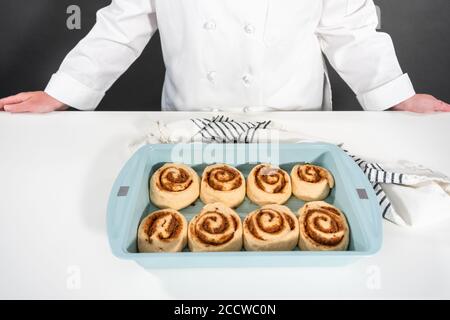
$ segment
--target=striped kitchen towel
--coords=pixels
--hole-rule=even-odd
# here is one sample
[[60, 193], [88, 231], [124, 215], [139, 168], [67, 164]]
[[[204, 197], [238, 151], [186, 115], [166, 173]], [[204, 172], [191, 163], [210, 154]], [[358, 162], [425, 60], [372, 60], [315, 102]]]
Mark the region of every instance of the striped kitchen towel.
[[238, 143], [250, 143], [255, 141], [255, 136], [258, 130], [268, 129], [272, 122], [271, 120], [263, 121], [237, 121], [221, 115], [220, 116], [216, 116], [211, 119], [203, 118], [197, 118], [191, 119], [194, 125], [198, 128], [198, 132], [193, 136], [193, 140], [195, 140], [196, 136], [201, 136], [203, 142]]
[[326, 139], [309, 135], [303, 132], [293, 132], [289, 130], [281, 123], [276, 123], [270, 120], [260, 121], [243, 121], [232, 119], [225, 116], [221, 115], [210, 118], [197, 118], [181, 120], [169, 122], [159, 121], [151, 121], [147, 126], [145, 135], [134, 141], [129, 146], [130, 151], [133, 152], [143, 145], [148, 144], [169, 143], [173, 144], [180, 143], [202, 142], [207, 143], [247, 143], [256, 142], [260, 143], [273, 141], [274, 139], [278, 139], [284, 143], [291, 142], [291, 143], [317, 141], [330, 143], [340, 145], [339, 143], [330, 139]]
[[190, 142], [197, 142], [199, 141], [207, 143], [217, 142], [222, 143], [262, 143], [277, 140], [285, 143], [312, 142], [325, 142], [335, 144], [341, 146], [342, 144], [332, 140], [314, 136], [301, 132], [294, 132], [285, 128], [282, 124], [273, 122], [272, 120], [258, 121], [237, 121], [223, 115], [219, 115], [210, 119], [206, 118], [196, 118], [190, 119], [194, 126], [196, 131], [192, 136]]

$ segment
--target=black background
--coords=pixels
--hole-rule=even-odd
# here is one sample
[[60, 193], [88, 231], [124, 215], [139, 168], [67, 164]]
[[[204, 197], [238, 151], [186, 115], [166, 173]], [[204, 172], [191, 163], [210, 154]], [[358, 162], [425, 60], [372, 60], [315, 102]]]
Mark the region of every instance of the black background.
[[[0, 98], [22, 91], [31, 91], [44, 89], [52, 73], [56, 71], [67, 52], [88, 32], [95, 22], [95, 12], [112, 1], [105, 0], [0, 0]], [[381, 7], [382, 17], [382, 31], [390, 33], [394, 40], [399, 58], [405, 72], [409, 73], [418, 92], [426, 92], [450, 102], [449, 87], [450, 83], [448, 74], [450, 65], [449, 59], [450, 43], [448, 35], [450, 28], [450, 0], [374, 0]], [[97, 110], [160, 110], [161, 90], [165, 72], [161, 52], [159, 37], [156, 33], [142, 55], [109, 91]], [[333, 90], [334, 110], [360, 110], [353, 93], [335, 73], [331, 71]], [[66, 8], [73, 4], [80, 6], [82, 14], [82, 30], [68, 30], [66, 26]]]

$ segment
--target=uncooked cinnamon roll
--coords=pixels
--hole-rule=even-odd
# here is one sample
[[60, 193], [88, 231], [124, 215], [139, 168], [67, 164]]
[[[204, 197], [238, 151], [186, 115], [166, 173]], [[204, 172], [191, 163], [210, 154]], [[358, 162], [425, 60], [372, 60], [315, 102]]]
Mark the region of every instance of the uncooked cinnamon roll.
[[187, 242], [187, 233], [188, 225], [184, 216], [176, 210], [170, 209], [163, 209], [149, 214], [141, 223], [138, 230], [138, 248], [139, 252], [178, 252], [183, 250]]
[[153, 204], [160, 208], [171, 208], [177, 210], [184, 208], [195, 202], [199, 195], [199, 178], [196, 172], [188, 166], [181, 164], [167, 163], [155, 172], [151, 178], [150, 183], [150, 199]]
[[271, 204], [263, 207], [250, 213], [245, 219], [243, 224], [244, 234], [244, 246], [247, 251], [288, 251], [293, 249], [297, 246], [299, 233], [299, 226], [297, 218], [287, 206]]
[[307, 202], [299, 211], [299, 219], [300, 229], [299, 246], [301, 250], [316, 251], [340, 251], [347, 250], [349, 241], [349, 227], [345, 215], [337, 208], [323, 201]]
[[245, 179], [241, 172], [237, 170], [237, 169], [225, 164], [217, 164], [206, 167], [203, 173], [200, 190], [200, 198], [205, 204], [219, 202], [223, 203], [229, 207], [233, 208], [239, 206], [245, 198], [246, 189], [245, 188]]
[[251, 201], [259, 205], [274, 204], [282, 204], [286, 202], [291, 195], [292, 191], [291, 183], [289, 175], [283, 170], [279, 168], [271, 166], [270, 164], [261, 164], [254, 167], [249, 174], [247, 181], [247, 195]]
[[309, 164], [303, 165], [295, 165], [291, 172], [292, 190], [294, 195], [298, 198], [305, 201], [311, 201], [324, 200], [329, 195], [330, 191], [334, 186], [334, 179], [331, 173], [326, 169], [322, 167]]
[[193, 218], [189, 224], [188, 235], [188, 244], [191, 251], [196, 252], [231, 251], [239, 251], [242, 247], [242, 224], [239, 216], [232, 209], [221, 203], [213, 203], [205, 206], [198, 215]]

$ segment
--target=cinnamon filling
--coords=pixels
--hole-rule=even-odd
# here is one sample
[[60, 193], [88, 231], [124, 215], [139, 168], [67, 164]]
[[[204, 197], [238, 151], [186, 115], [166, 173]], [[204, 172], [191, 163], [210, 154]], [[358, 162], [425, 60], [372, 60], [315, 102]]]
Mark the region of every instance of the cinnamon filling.
[[287, 214], [284, 214], [285, 218], [287, 221], [291, 230], [294, 230], [295, 228], [295, 223], [291, 216]]
[[[205, 214], [215, 214], [214, 216], [205, 218], [202, 224], [201, 223], [202, 229], [211, 234], [220, 234], [224, 232], [229, 227], [229, 223], [227, 219], [223, 214], [219, 213], [213, 213], [209, 212]], [[217, 226], [213, 227], [213, 222], [217, 223], [216, 222], [219, 217], [221, 219], [221, 223]]]
[[273, 168], [265, 166], [261, 166], [256, 169], [254, 174], [255, 176], [255, 181], [258, 188], [268, 193], [281, 193], [284, 189], [287, 183], [286, 179], [285, 174], [281, 169]]
[[197, 232], [196, 234], [199, 240], [200, 238], [201, 242], [207, 245], [217, 246], [225, 244], [230, 241], [233, 237], [235, 235], [231, 234], [227, 234], [220, 236], [217, 238], [209, 237], [203, 233], [201, 232]]
[[178, 192], [186, 190], [191, 185], [193, 181], [191, 176], [186, 170], [182, 168], [172, 167], [167, 167], [160, 172], [158, 183], [158, 188], [171, 192]]
[[236, 229], [237, 231], [238, 223], [233, 215], [229, 217], [220, 212], [212, 211], [214, 212], [206, 212], [199, 216], [195, 222], [191, 230], [194, 236], [195, 236], [203, 243], [207, 245], [211, 245], [216, 246], [225, 244], [233, 239]]
[[256, 238], [260, 240], [264, 240], [259, 234], [257, 228], [256, 228], [253, 220], [251, 216], [250, 218], [246, 219], [245, 222], [250, 233]]
[[205, 179], [211, 188], [220, 191], [229, 191], [234, 190], [238, 188], [242, 185], [242, 179], [240, 173], [236, 170], [229, 167], [224, 166], [219, 168], [216, 168], [207, 173]]
[[[256, 222], [259, 229], [260, 229], [266, 233], [274, 234], [279, 232], [283, 229], [284, 223], [284, 221], [280, 213], [273, 210], [265, 209], [263, 209], [258, 212], [255, 217]], [[263, 218], [265, 218], [268, 217], [268, 223], [266, 224], [264, 223]]]
[[272, 209], [262, 209], [255, 214], [249, 217], [245, 222], [250, 233], [256, 238], [260, 240], [266, 240], [260, 235], [259, 231], [269, 234], [275, 235], [282, 232], [288, 226], [290, 230], [295, 230], [295, 223], [293, 219], [287, 214], [276, 211]]
[[344, 219], [336, 208], [326, 207], [320, 207], [322, 208], [311, 209], [307, 211], [304, 222], [304, 226], [307, 236], [318, 244], [326, 246], [335, 246], [343, 240], [346, 229], [343, 219]]
[[324, 179], [327, 179], [327, 175], [326, 171], [322, 168], [316, 166], [308, 165], [303, 165], [303, 166], [298, 167], [297, 174], [301, 180], [312, 183], [317, 183]]
[[232, 216], [232, 218], [234, 230], [237, 230], [238, 226], [238, 222], [236, 217]]
[[159, 240], [168, 241], [178, 238], [181, 232], [183, 223], [178, 215], [171, 212], [164, 211], [160, 211], [153, 214], [147, 220], [145, 227], [145, 232], [149, 239], [150, 243], [152, 236], [156, 234]]

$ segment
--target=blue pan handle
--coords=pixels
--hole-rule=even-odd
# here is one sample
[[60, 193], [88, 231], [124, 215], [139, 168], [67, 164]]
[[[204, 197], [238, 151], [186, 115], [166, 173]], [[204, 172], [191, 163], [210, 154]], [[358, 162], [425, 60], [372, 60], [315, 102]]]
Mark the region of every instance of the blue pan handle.
[[[357, 202], [362, 208], [362, 212], [371, 212], [375, 214], [367, 214], [367, 216], [373, 226], [373, 237], [377, 238], [377, 242], [381, 247], [382, 237], [382, 216], [381, 209], [378, 203], [377, 197], [373, 188], [368, 179], [360, 168], [342, 149], [338, 148], [343, 155], [343, 160], [344, 164], [349, 168], [348, 172], [351, 172], [353, 176], [353, 180], [355, 183], [356, 190], [354, 190], [357, 198], [361, 200]], [[373, 251], [376, 251], [380, 248], [373, 248]]]
[[129, 206], [133, 203], [127, 200], [139, 190], [133, 190], [132, 185], [135, 174], [129, 174], [135, 172], [135, 168], [139, 165], [139, 158], [136, 153], [124, 166], [121, 170], [113, 185], [109, 198], [107, 210], [107, 232], [110, 245], [113, 252], [116, 256], [121, 256], [123, 252], [121, 237], [124, 233], [123, 231], [126, 227], [125, 223], [127, 214], [130, 210]]

